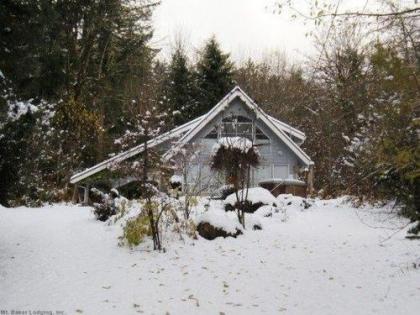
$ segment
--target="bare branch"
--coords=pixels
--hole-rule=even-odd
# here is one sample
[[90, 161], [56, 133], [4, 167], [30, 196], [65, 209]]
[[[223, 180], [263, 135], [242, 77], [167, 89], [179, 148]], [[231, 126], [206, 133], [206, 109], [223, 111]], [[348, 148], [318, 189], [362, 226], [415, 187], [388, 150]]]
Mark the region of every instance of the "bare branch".
[[334, 16], [332, 17], [342, 16], [355, 17], [355, 16], [376, 17], [384, 17], [397, 16], [401, 16], [420, 11], [420, 7], [415, 7], [417, 8], [408, 9], [400, 11], [381, 13], [367, 12], [367, 13], [355, 11], [355, 12], [330, 13], [322, 14], [321, 14], [315, 17], [309, 17], [312, 19], [316, 19], [324, 17], [329, 17]]

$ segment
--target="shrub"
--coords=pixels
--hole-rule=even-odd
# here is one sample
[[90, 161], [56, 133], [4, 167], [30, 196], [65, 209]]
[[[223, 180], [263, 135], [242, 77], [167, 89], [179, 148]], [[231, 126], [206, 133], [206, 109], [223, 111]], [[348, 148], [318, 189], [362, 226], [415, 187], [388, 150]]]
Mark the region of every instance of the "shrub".
[[140, 181], [132, 181], [118, 188], [121, 194], [127, 198], [128, 199], [137, 199], [141, 197], [141, 194], [140, 189], [141, 185]]
[[118, 192], [115, 190], [111, 190], [111, 194], [106, 194], [95, 188], [92, 188], [91, 191], [93, 193], [93, 197], [94, 197], [100, 200], [100, 202], [97, 202], [93, 204], [94, 209], [93, 212], [97, 220], [104, 221], [108, 220], [109, 217], [116, 214], [116, 210], [114, 200], [114, 198], [118, 196]]
[[409, 229], [408, 234], [414, 234], [416, 235], [420, 233], [420, 222], [417, 222], [413, 227]]
[[140, 215], [132, 219], [128, 220], [124, 228], [124, 232], [123, 237], [124, 239], [130, 247], [137, 246], [143, 241], [144, 237], [152, 235], [149, 222], [148, 217], [144, 215]]
[[93, 204], [94, 210], [94, 214], [98, 221], [104, 221], [108, 220], [108, 218], [116, 213], [115, 211], [115, 207], [112, 206], [112, 204], [106, 202], [104, 203], [95, 203]]

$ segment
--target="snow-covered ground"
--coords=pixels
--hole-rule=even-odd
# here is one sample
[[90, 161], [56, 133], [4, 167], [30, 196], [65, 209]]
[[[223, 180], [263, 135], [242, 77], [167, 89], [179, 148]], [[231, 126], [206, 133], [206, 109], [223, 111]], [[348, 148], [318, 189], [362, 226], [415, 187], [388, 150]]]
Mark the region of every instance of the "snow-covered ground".
[[118, 246], [117, 238], [121, 233], [119, 225], [109, 225], [95, 220], [88, 207], [57, 205], [36, 209], [22, 208], [8, 209], [0, 207], [0, 310], [63, 311], [68, 314], [266, 314], [420, 314], [420, 269], [414, 265], [420, 266], [420, 242], [404, 240], [405, 230], [396, 233], [395, 228], [405, 223], [396, 217], [390, 221], [389, 209], [368, 207], [356, 209], [341, 200], [317, 201], [308, 210], [302, 207], [299, 198], [280, 200], [284, 209], [268, 218], [262, 217], [263, 231], [247, 231], [236, 239], [172, 241], [164, 254], [141, 249], [133, 250]]

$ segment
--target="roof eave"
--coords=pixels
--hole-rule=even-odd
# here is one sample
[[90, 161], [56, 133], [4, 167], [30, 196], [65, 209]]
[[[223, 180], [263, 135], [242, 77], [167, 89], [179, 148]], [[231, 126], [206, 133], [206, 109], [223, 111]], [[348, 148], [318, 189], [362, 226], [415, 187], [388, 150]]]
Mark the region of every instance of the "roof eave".
[[[70, 183], [75, 184], [93, 175], [106, 169], [111, 165], [115, 163], [118, 163], [142, 152], [145, 144], [141, 144], [126, 151], [120, 153], [83, 171], [75, 174], [70, 178]], [[188, 127], [190, 127], [199, 121], [203, 119], [205, 115], [203, 115], [183, 125], [177, 127], [159, 136], [148, 141], [148, 145], [151, 147], [158, 145], [163, 142], [177, 136], [181, 133], [189, 130]]]

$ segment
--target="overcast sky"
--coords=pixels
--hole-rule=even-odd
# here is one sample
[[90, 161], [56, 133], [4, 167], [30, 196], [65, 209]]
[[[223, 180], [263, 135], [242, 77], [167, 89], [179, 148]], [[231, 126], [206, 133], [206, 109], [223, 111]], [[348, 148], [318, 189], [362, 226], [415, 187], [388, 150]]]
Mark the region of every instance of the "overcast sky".
[[301, 57], [308, 52], [311, 46], [309, 39], [305, 38], [306, 29], [301, 21], [295, 23], [285, 16], [273, 14], [273, 0], [162, 0], [161, 4], [154, 13], [154, 25], [155, 29], [154, 46], [162, 48], [162, 55], [167, 57], [170, 53], [176, 35], [181, 33], [186, 41], [190, 53], [201, 47], [204, 41], [214, 34], [221, 44], [223, 49], [231, 54], [235, 60], [242, 60], [248, 57], [261, 58], [264, 52], [280, 51], [285, 52], [290, 58]]
[[[273, 13], [275, 0], [161, 0], [161, 4], [154, 13], [154, 22], [155, 34], [153, 43], [155, 47], [162, 49], [161, 56], [167, 58], [170, 54], [175, 39], [178, 33], [186, 40], [188, 52], [192, 55], [196, 49], [202, 47], [204, 41], [214, 34], [226, 52], [230, 52], [234, 60], [240, 61], [250, 57], [259, 59], [270, 52], [279, 51], [286, 54], [288, 60], [294, 62], [304, 60], [306, 56], [314, 53], [311, 38], [305, 36], [312, 26], [305, 26], [302, 19], [294, 20], [290, 19], [290, 12], [281, 15]], [[351, 10], [361, 10], [370, 11], [381, 10], [378, 5], [381, 0], [330, 0], [335, 3], [340, 2], [340, 11]], [[306, 0], [294, 0], [294, 5], [304, 12], [307, 8]], [[412, 6], [416, 0], [394, 0], [400, 2], [403, 6], [408, 5]]]

